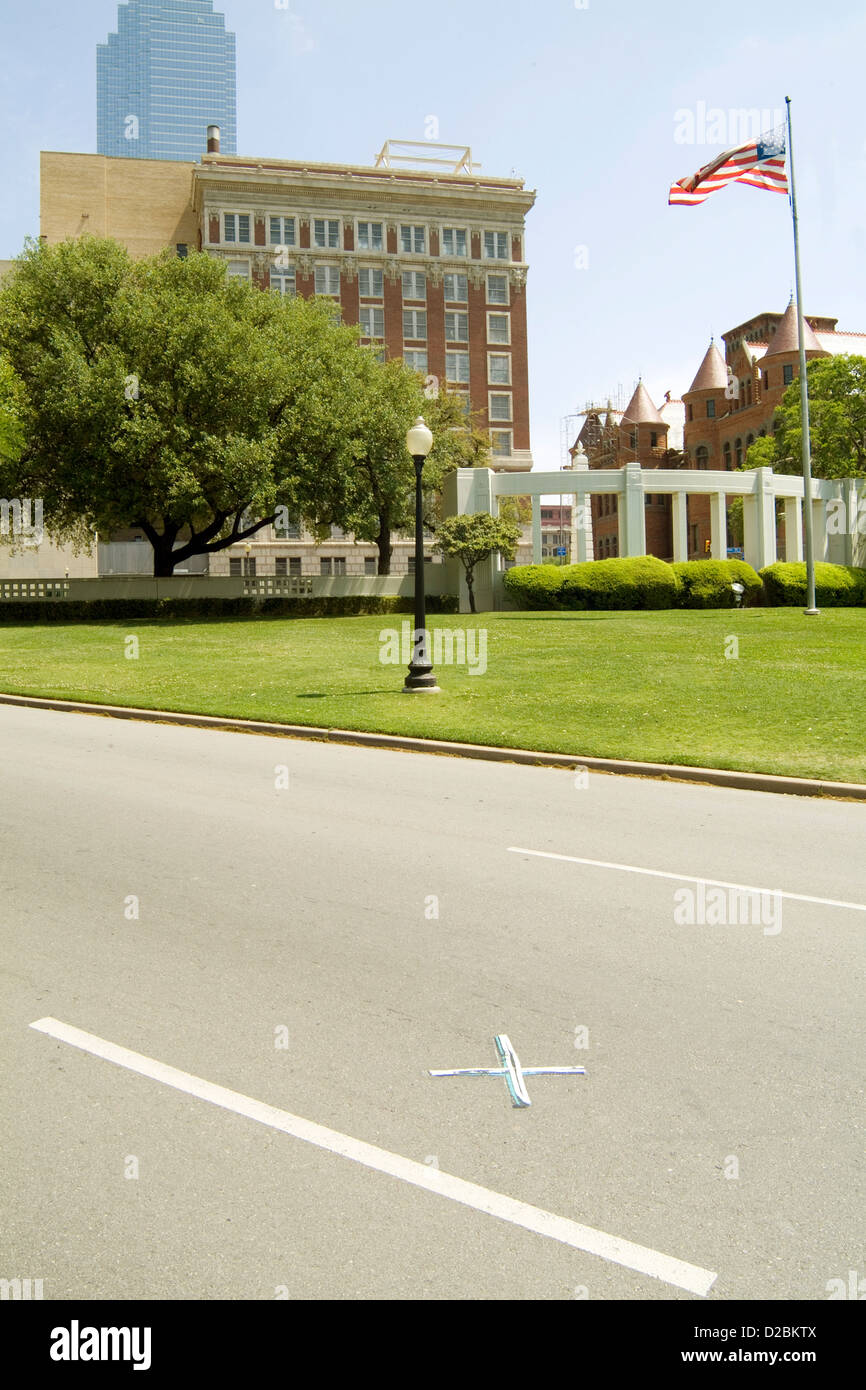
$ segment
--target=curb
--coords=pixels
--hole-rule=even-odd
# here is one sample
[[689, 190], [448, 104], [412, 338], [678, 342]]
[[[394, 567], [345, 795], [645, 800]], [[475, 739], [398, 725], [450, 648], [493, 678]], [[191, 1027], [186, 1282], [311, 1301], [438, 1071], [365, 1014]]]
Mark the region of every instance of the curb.
[[573, 770], [579, 768], [616, 775], [714, 785], [729, 788], [792, 795], [866, 801], [866, 785], [824, 781], [729, 770], [572, 755], [376, 733], [280, 723], [18, 695], [0, 694], [0, 704], [111, 717], [132, 720], [370, 747]]

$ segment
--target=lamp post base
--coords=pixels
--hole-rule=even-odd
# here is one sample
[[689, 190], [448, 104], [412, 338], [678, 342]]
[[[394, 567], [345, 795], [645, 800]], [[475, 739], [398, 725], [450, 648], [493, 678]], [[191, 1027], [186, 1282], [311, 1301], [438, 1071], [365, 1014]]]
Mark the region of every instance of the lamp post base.
[[402, 693], [412, 694], [417, 693], [442, 693], [434, 675], [429, 667], [425, 669], [416, 669], [411, 666], [404, 682]]
[[803, 611], [805, 616], [816, 616], [820, 615], [821, 611], [818, 607], [814, 608], [808, 608]]

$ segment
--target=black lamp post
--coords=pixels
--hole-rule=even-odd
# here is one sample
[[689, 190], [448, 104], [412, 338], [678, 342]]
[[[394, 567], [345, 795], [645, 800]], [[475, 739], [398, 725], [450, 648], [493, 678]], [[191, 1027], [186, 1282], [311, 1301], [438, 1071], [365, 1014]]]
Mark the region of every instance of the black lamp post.
[[407, 449], [413, 458], [416, 478], [415, 573], [414, 577], [415, 599], [415, 630], [413, 636], [413, 653], [404, 684], [403, 693], [439, 693], [429, 654], [429, 637], [426, 627], [423, 516], [422, 477], [424, 462], [433, 445], [433, 436], [422, 417], [418, 418], [406, 437]]

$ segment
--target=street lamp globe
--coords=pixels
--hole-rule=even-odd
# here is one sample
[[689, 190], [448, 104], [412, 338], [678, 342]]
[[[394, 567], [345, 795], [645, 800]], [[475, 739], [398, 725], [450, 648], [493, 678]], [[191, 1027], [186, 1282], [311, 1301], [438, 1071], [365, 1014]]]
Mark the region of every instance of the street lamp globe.
[[419, 416], [407, 433], [406, 442], [408, 451], [413, 458], [419, 457], [426, 458], [432, 449], [433, 437], [423, 418]]

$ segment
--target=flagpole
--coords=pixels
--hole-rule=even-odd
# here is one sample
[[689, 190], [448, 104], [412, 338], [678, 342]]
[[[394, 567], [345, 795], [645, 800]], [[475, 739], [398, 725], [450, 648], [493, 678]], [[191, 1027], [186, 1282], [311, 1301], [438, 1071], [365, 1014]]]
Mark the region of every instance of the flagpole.
[[789, 160], [794, 246], [798, 326], [801, 415], [802, 458], [804, 490], [807, 599], [806, 615], [817, 615], [820, 611], [816, 606], [813, 533], [811, 454], [807, 373], [799, 249], [798, 216], [796, 198], [791, 123], [791, 98], [786, 96]]

